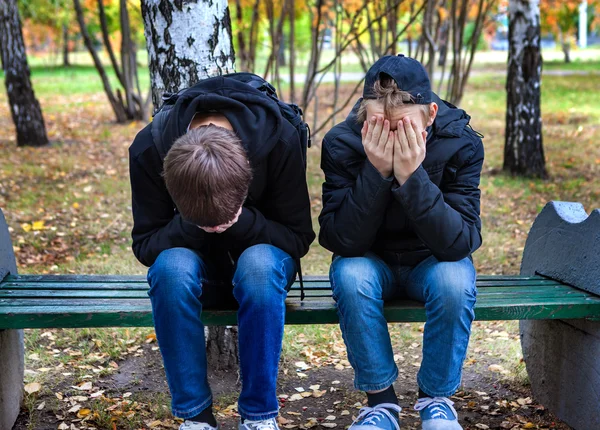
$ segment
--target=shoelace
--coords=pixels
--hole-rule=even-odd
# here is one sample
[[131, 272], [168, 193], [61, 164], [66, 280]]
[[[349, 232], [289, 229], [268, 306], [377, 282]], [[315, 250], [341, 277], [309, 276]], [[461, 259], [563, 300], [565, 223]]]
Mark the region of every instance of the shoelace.
[[360, 409], [359, 414], [353, 424], [358, 422], [366, 417], [362, 424], [376, 425], [383, 417], [387, 417], [393, 424], [396, 430], [400, 430], [399, 424], [396, 418], [391, 414], [390, 409], [400, 413], [402, 409], [399, 405], [389, 403], [379, 404], [372, 408], [370, 407], [364, 407]]
[[273, 418], [268, 420], [256, 421], [245, 420], [243, 425], [247, 425], [250, 428], [256, 430], [278, 430], [278, 429]]
[[211, 426], [207, 423], [203, 423], [186, 420], [181, 427], [181, 429], [198, 430], [213, 430], [216, 428]]
[[[456, 419], [457, 413], [453, 406], [454, 402], [445, 397], [426, 397], [424, 398], [419, 398], [414, 408], [415, 411], [420, 411], [431, 406], [433, 406], [431, 410], [433, 418], [452, 418]], [[445, 409], [443, 405], [449, 407], [453, 414], [453, 417], [448, 417]]]

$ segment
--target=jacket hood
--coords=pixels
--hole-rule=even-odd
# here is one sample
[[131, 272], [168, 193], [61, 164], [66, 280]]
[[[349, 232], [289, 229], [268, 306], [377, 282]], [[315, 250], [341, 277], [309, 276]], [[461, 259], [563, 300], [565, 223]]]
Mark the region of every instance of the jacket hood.
[[[428, 134], [428, 141], [435, 136], [440, 137], [460, 137], [465, 129], [468, 125], [471, 117], [463, 110], [443, 100], [436, 94], [432, 92], [432, 101], [438, 105], [438, 112], [435, 120], [432, 126], [427, 128]], [[356, 120], [358, 110], [363, 99], [361, 97], [354, 106], [352, 110], [346, 119], [347, 124], [356, 134], [361, 135], [362, 124], [358, 123]]]
[[211, 113], [216, 112], [224, 114], [241, 140], [251, 161], [257, 162], [265, 158], [278, 141], [282, 132], [283, 120], [278, 105], [265, 94], [245, 83], [222, 76], [205, 79], [180, 93], [170, 113], [162, 133], [163, 153], [167, 153], [174, 141], [187, 132], [189, 125], [196, 113]]

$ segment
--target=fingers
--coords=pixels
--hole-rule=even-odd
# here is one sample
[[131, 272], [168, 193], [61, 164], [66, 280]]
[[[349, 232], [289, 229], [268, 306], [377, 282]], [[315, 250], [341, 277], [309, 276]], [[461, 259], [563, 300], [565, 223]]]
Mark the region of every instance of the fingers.
[[382, 151], [385, 147], [388, 141], [390, 130], [390, 123], [386, 118], [383, 122], [383, 126], [381, 134], [378, 143], [378, 147], [380, 147]]
[[366, 135], [364, 141], [364, 143], [369, 144], [371, 141], [373, 136], [375, 123], [376, 123], [376, 118], [374, 115], [368, 122], [367, 126]]
[[376, 120], [376, 121], [374, 125], [374, 131], [373, 129], [372, 139], [375, 144], [376, 147], [378, 143], [381, 136], [382, 130], [384, 126], [384, 120], [382, 117], [378, 116], [377, 115]]
[[416, 141], [419, 147], [423, 150], [425, 150], [426, 140], [426, 134], [425, 130], [422, 130], [421, 128], [415, 121], [411, 120], [411, 127], [415, 133]]
[[394, 148], [394, 147], [396, 143], [396, 132], [394, 131], [389, 131], [388, 134], [388, 138], [384, 148], [384, 157], [387, 159], [393, 158]]
[[362, 141], [364, 142], [367, 134], [368, 126], [368, 122], [366, 121], [363, 122], [363, 128], [362, 126], [361, 133]]
[[403, 153], [409, 150], [410, 148], [405, 128], [406, 128], [404, 123], [403, 120], [399, 120], [401, 121], [398, 121], [397, 132], [398, 146], [400, 149], [401, 153]]
[[419, 146], [417, 136], [413, 127], [413, 122], [408, 118], [404, 118], [403, 122], [405, 132], [407, 139], [408, 144], [410, 149], [416, 149], [417, 146]]

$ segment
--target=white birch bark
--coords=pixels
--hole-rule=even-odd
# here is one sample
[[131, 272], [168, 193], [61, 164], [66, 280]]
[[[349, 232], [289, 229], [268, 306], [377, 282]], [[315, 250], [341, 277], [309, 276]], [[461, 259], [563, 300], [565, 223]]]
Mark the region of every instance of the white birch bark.
[[506, 127], [504, 161], [504, 170], [517, 175], [540, 177], [546, 177], [544, 153], [542, 142], [542, 128], [540, 102], [542, 62], [540, 46], [540, 19], [539, 0], [509, 0], [509, 55], [508, 59]]
[[164, 92], [173, 93], [190, 86], [205, 78], [227, 73], [234, 72], [235, 55], [232, 41], [230, 15], [226, 0], [197, 1], [167, 0], [141, 0], [149, 60], [152, 90], [152, 99], [156, 110], [161, 104], [161, 97]]

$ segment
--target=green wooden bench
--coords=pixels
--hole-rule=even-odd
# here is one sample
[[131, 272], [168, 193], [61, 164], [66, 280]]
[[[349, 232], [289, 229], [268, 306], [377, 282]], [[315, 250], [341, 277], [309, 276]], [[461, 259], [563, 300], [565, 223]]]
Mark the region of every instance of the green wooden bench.
[[[527, 242], [520, 276], [480, 275], [477, 279], [478, 293], [475, 314], [477, 320], [528, 320], [521, 327], [524, 355], [536, 398], [556, 413], [575, 428], [600, 428], [600, 387], [599, 366], [594, 364], [569, 373], [564, 372], [560, 363], [552, 364], [547, 352], [554, 351], [554, 357], [561, 360], [573, 360], [573, 350], [578, 359], [598, 353], [597, 358], [589, 357], [594, 363], [600, 358], [600, 336], [595, 337], [600, 318], [600, 234], [600, 211], [595, 211], [589, 218], [581, 205], [553, 202], [548, 205], [536, 219]], [[18, 413], [22, 395], [23, 367], [23, 351], [22, 328], [61, 328], [153, 326], [151, 306], [147, 293], [148, 286], [144, 276], [86, 275], [17, 275], [11, 241], [0, 210], [0, 418], [0, 429], [10, 429]], [[302, 302], [298, 284], [292, 287], [287, 300], [286, 324], [331, 324], [339, 322], [327, 277], [305, 277], [305, 298]], [[406, 300], [397, 300], [386, 303], [385, 311], [388, 322], [425, 322], [425, 312], [422, 303]], [[236, 309], [204, 309], [203, 320], [206, 325], [236, 325]], [[595, 411], [598, 426], [590, 426], [590, 414], [585, 414], [585, 427], [571, 409], [574, 402], [580, 410], [585, 403]], [[575, 339], [571, 330], [588, 333], [595, 339]], [[572, 392], [561, 388], [565, 383], [570, 384]], [[556, 390], [559, 394], [546, 395], [549, 390]], [[591, 400], [584, 400], [586, 394], [591, 396]]]

